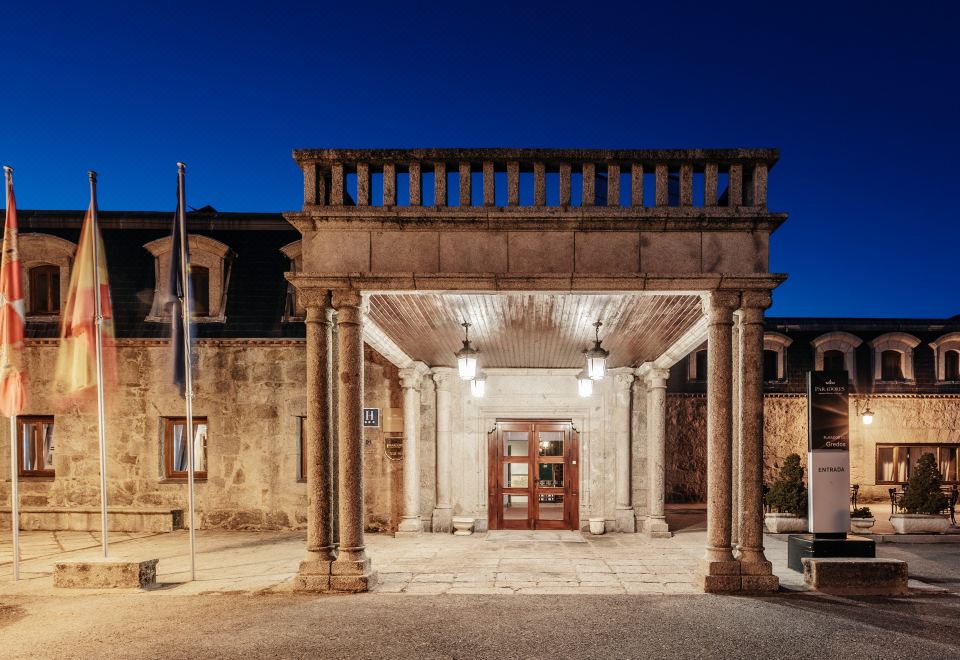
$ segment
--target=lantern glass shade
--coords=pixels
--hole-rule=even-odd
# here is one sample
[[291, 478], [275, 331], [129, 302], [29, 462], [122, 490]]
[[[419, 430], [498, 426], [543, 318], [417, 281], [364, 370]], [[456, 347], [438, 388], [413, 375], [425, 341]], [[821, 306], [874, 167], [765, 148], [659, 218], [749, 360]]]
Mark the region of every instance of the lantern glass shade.
[[862, 413], [862, 420], [864, 425], [871, 425], [873, 422], [874, 415], [873, 411], [868, 408]]
[[474, 397], [481, 398], [485, 395], [486, 376], [481, 373], [471, 380], [471, 391]]
[[587, 398], [593, 395], [593, 380], [591, 380], [584, 370], [577, 376], [578, 388], [578, 393], [580, 397]]
[[476, 351], [470, 350], [462, 350], [457, 354], [458, 371], [459, 375], [462, 380], [472, 380], [476, 377], [477, 371], [477, 355]]
[[593, 351], [587, 353], [586, 364], [586, 370], [589, 378], [593, 380], [601, 380], [605, 377], [606, 367], [606, 351], [603, 351], [603, 355], [596, 354], [592, 355]]

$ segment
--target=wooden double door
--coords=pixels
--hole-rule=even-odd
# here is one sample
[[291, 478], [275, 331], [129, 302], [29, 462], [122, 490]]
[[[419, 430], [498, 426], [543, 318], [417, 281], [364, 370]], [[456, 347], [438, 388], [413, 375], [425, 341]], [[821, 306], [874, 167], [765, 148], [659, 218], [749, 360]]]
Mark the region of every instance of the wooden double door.
[[559, 420], [498, 420], [488, 439], [488, 525], [490, 529], [575, 529], [579, 528], [578, 472], [579, 436], [571, 421]]

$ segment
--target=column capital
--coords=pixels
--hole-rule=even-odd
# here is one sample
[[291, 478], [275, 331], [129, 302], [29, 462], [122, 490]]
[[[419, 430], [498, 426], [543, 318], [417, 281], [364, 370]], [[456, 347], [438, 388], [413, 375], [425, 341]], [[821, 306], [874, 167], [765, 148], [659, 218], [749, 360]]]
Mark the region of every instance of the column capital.
[[433, 380], [438, 391], [453, 391], [453, 387], [455, 383], [459, 378], [456, 368], [448, 367], [433, 367], [431, 370]]
[[613, 379], [614, 389], [618, 391], [627, 390], [630, 388], [635, 378], [633, 373], [633, 369], [628, 367], [621, 367], [608, 370]]
[[301, 304], [308, 310], [308, 316], [310, 307], [317, 307], [322, 308], [330, 306], [330, 290], [326, 289], [310, 288], [301, 288], [297, 287], [297, 295]]
[[421, 362], [415, 362], [409, 367], [399, 369], [399, 375], [402, 389], [413, 389], [418, 390], [420, 389], [423, 376], [429, 372], [429, 367], [425, 364]]
[[667, 386], [667, 381], [669, 377], [669, 369], [655, 367], [645, 371], [645, 382], [648, 389], [665, 389]]
[[765, 310], [771, 306], [772, 302], [772, 297], [769, 291], [744, 291], [742, 294], [741, 309], [742, 321], [744, 324], [751, 323], [762, 323]]
[[363, 309], [364, 301], [361, 291], [348, 289], [342, 290], [332, 290], [331, 301], [333, 308], [339, 311], [344, 308], [354, 308]]
[[708, 316], [710, 324], [719, 323], [730, 323], [731, 313], [740, 306], [741, 302], [739, 292], [731, 291], [711, 291], [702, 295], [702, 311]]
[[314, 323], [329, 325], [333, 324], [333, 308], [329, 306], [329, 298], [326, 304], [311, 304], [306, 307], [306, 311], [305, 322], [309, 324]]

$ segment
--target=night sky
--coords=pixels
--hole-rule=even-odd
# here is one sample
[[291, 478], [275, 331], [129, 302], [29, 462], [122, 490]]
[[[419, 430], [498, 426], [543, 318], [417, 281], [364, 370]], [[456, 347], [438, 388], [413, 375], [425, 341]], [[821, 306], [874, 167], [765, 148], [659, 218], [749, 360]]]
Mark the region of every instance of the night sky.
[[0, 161], [15, 167], [18, 204], [22, 209], [84, 209], [88, 168], [99, 170], [101, 209], [173, 210], [177, 159], [188, 163], [189, 204], [227, 211], [297, 210], [302, 200], [302, 178], [291, 157], [293, 147], [495, 146], [656, 148], [770, 146], [781, 148], [781, 161], [770, 174], [770, 208], [792, 216], [773, 237], [771, 269], [791, 276], [777, 292], [771, 314], [805, 316], [947, 317], [960, 313], [960, 213], [960, 165], [957, 3], [623, 3], [415, 3], [411, 2], [265, 3], [114, 3], [5, 2], [2, 18]]

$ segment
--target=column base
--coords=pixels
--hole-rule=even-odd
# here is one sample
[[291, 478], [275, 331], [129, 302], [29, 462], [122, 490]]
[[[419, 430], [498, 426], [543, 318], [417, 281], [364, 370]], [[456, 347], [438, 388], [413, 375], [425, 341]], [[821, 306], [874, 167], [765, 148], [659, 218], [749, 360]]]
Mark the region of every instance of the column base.
[[649, 538], [671, 538], [673, 534], [670, 530], [669, 527], [664, 518], [660, 517], [648, 517], [644, 525], [644, 531]]
[[748, 561], [740, 561], [741, 569], [740, 567], [742, 585], [741, 587], [742, 591], [754, 593], [765, 592], [775, 592], [779, 590], [779, 578], [773, 574], [771, 562], [765, 559], [753, 559]]
[[415, 536], [420, 534], [422, 530], [422, 524], [419, 516], [407, 517], [402, 518], [395, 533], [395, 536]]
[[622, 533], [636, 533], [636, 525], [635, 514], [632, 508], [618, 508], [615, 513], [615, 521], [616, 531]]
[[298, 573], [294, 579], [293, 587], [295, 591], [322, 592], [329, 592], [330, 586], [331, 564], [334, 562], [327, 560], [308, 560], [300, 562]]
[[452, 509], [448, 508], [435, 508], [432, 517], [432, 529], [433, 533], [450, 533], [453, 531], [452, 518]]
[[357, 593], [367, 591], [377, 583], [377, 575], [372, 569], [372, 561], [367, 558], [362, 560], [337, 560], [331, 563], [331, 570], [329, 592]]
[[739, 562], [735, 560], [716, 561], [704, 559], [700, 561], [696, 574], [700, 587], [707, 593], [733, 593], [741, 591], [742, 585]]

